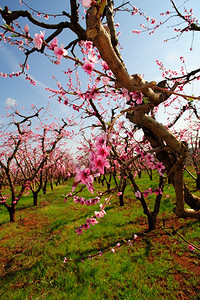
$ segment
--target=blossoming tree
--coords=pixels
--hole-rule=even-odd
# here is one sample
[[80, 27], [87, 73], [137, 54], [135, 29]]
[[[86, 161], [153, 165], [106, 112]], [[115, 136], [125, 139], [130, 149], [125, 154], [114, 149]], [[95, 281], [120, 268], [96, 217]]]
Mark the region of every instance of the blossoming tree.
[[[19, 151], [22, 144], [27, 141], [31, 133], [31, 131], [27, 123], [31, 122], [31, 119], [39, 116], [39, 110], [33, 114], [29, 116], [23, 117], [20, 120], [13, 122], [17, 129], [8, 131], [1, 131], [1, 143], [0, 147], [1, 151], [0, 160], [0, 165], [7, 182], [10, 192], [8, 195], [2, 194], [2, 191], [0, 191], [0, 204], [6, 207], [9, 213], [11, 222], [15, 222], [15, 218], [16, 218], [15, 214], [17, 205], [24, 193], [27, 188], [26, 180], [23, 180], [18, 173], [18, 169], [15, 163], [15, 159]], [[17, 182], [22, 187], [17, 190], [16, 185]], [[13, 113], [6, 116], [13, 119]], [[0, 187], [3, 188], [3, 183]]]
[[[30, 55], [34, 52], [39, 52], [45, 54], [56, 65], [61, 63], [61, 59], [65, 58], [74, 63], [73, 68], [66, 69], [65, 73], [68, 77], [68, 82], [66, 86], [58, 82], [56, 89], [48, 88], [53, 96], [57, 96], [58, 100], [74, 110], [74, 113], [80, 113], [89, 119], [95, 117], [99, 120], [93, 125], [100, 128], [105, 132], [104, 151], [91, 151], [90, 156], [91, 163], [88, 167], [84, 166], [78, 170], [75, 178], [76, 182], [86, 184], [89, 190], [93, 190], [94, 174], [103, 174], [105, 168], [111, 168], [106, 156], [112, 143], [112, 134], [115, 130], [116, 120], [121, 117], [142, 131], [144, 136], [143, 140], [148, 140], [150, 147], [150, 153], [139, 153], [142, 158], [152, 162], [152, 153], [158, 159], [157, 169], [164, 172], [169, 181], [173, 184], [176, 195], [176, 201], [175, 214], [180, 217], [200, 217], [200, 200], [191, 193], [184, 182], [183, 175], [184, 165], [188, 150], [187, 143], [177, 138], [170, 130], [170, 126], [164, 126], [156, 120], [156, 113], [159, 107], [164, 106], [166, 110], [171, 107], [178, 97], [191, 105], [186, 105], [185, 110], [191, 110], [200, 97], [189, 96], [183, 91], [188, 82], [199, 80], [199, 68], [189, 72], [182, 71], [180, 75], [176, 71], [166, 70], [162, 62], [156, 61], [165, 79], [158, 83], [153, 80], [148, 82], [139, 74], [130, 75], [128, 72], [119, 50], [114, 17], [118, 11], [130, 12], [134, 18], [135, 14], [140, 14], [151, 24], [151, 28], [145, 25], [141, 27], [152, 33], [163, 24], [161, 22], [157, 25], [154, 18], [145, 16], [140, 9], [132, 6], [130, 2], [105, 0], [97, 1], [84, 0], [80, 1], [70, 0], [70, 12], [63, 11], [61, 15], [68, 21], [56, 22], [44, 22], [37, 19], [42, 16], [46, 20], [57, 16], [34, 10], [28, 6], [29, 10], [22, 10], [12, 11], [12, 7], [0, 8], [0, 13], [6, 24], [2, 25], [1, 40], [14, 45], [23, 50], [25, 54], [25, 61], [20, 72], [9, 74], [2, 73], [2, 77], [12, 77], [24, 74], [31, 84], [36, 84], [27, 73], [27, 62]], [[172, 12], [168, 11], [164, 14], [167, 18], [170, 13], [184, 21], [184, 27], [175, 24], [177, 35], [185, 34], [189, 31], [199, 31], [200, 27], [197, 20], [193, 15], [192, 9], [181, 11], [177, 8], [175, 2], [171, 0]], [[105, 120], [111, 101], [119, 113], [108, 125]], [[77, 37], [73, 40], [65, 39], [58, 43], [58, 36], [65, 30], [70, 30]], [[82, 69], [88, 77], [87, 87], [82, 87], [78, 76]], [[82, 25], [80, 21], [80, 11], [82, 12], [80, 5], [86, 9], [85, 13], [86, 25]], [[31, 25], [38, 27], [33, 36], [28, 32]], [[25, 18], [29, 25], [20, 26], [20, 17]], [[131, 162], [126, 163], [122, 177], [127, 172]], [[77, 51], [78, 59], [74, 53], [76, 46], [80, 47], [81, 52]], [[179, 103], [179, 110], [183, 113], [183, 104]], [[140, 192], [136, 190], [136, 197], [141, 198]], [[185, 201], [192, 209], [184, 208]], [[177, 113], [173, 123], [180, 117]], [[101, 70], [95, 66], [100, 62]], [[136, 57], [139, 62], [143, 57]], [[27, 6], [23, 0], [19, 2]], [[68, 54], [70, 48], [72, 56]], [[140, 33], [138, 29], [133, 32]]]
[[[33, 202], [34, 206], [37, 206], [38, 200], [38, 195], [41, 190], [44, 186], [45, 179], [45, 174], [48, 173], [48, 167], [49, 163], [55, 165], [56, 163], [58, 167], [66, 167], [63, 165], [59, 166], [61, 158], [63, 156], [67, 161], [71, 161], [72, 166], [72, 160], [70, 160], [66, 143], [63, 140], [69, 138], [70, 134], [66, 129], [67, 124], [63, 119], [63, 124], [59, 126], [54, 121], [52, 124], [44, 125], [41, 121], [36, 129], [31, 132], [28, 139], [21, 145], [20, 150], [16, 153], [15, 160], [21, 176], [23, 181], [27, 182], [27, 185], [31, 191], [33, 196]], [[64, 155], [61, 156], [62, 150], [60, 149], [65, 149], [65, 157]]]
[[[68, 125], [63, 119], [63, 124], [59, 125], [54, 122], [47, 126], [42, 123], [42, 118], [40, 118], [40, 122], [33, 122], [34, 119], [38, 119], [41, 110], [34, 108], [34, 112], [30, 116], [25, 116], [17, 111], [12, 110], [6, 117], [6, 124], [2, 125], [3, 129], [0, 133], [1, 138], [0, 149], [1, 184], [0, 185], [0, 204], [7, 208], [10, 216], [10, 221], [15, 222], [15, 215], [17, 205], [25, 191], [31, 190], [33, 197], [33, 204], [37, 206], [38, 195], [44, 183], [46, 170], [48, 170], [48, 163], [53, 164], [57, 164], [57, 169], [65, 168], [66, 172], [70, 173], [73, 169], [73, 161], [68, 153], [68, 149], [64, 140], [70, 138], [71, 133], [65, 129]], [[10, 193], [6, 195], [3, 190], [3, 186], [6, 182]], [[13, 126], [17, 128], [17, 130], [13, 130]], [[65, 150], [65, 155], [61, 152]], [[37, 123], [38, 127], [34, 128]], [[6, 127], [8, 131], [4, 131]]]

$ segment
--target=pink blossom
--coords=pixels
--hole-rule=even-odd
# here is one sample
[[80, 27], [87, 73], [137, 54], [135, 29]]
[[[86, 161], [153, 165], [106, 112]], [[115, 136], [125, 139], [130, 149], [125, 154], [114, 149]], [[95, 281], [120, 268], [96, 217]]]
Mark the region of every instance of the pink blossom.
[[80, 226], [77, 230], [76, 228], [76, 233], [79, 234], [79, 235], [83, 233], [82, 227]]
[[50, 42], [50, 47], [49, 45], [48, 49], [53, 50], [54, 50], [55, 46], [56, 48], [57, 46], [58, 41], [57, 38], [54, 38], [53, 41]]
[[76, 174], [75, 180], [76, 179], [79, 183], [79, 181], [83, 181], [84, 184], [84, 182], [88, 177], [90, 175], [90, 171], [87, 167], [86, 169], [84, 166], [80, 169], [77, 169]]
[[26, 33], [30, 32], [29, 31], [29, 26], [26, 24], [24, 27], [25, 34]]
[[92, 163], [92, 170], [94, 171], [101, 172], [99, 173], [104, 174], [104, 167], [105, 167], [109, 168], [110, 166], [108, 161], [101, 156], [99, 155], [96, 157], [95, 157]]
[[101, 156], [105, 158], [109, 155], [110, 149], [109, 147], [101, 146], [103, 147], [98, 147], [96, 151], [96, 154]]
[[162, 163], [163, 162], [157, 162], [155, 166], [155, 167], [158, 171], [158, 173], [162, 176], [163, 176], [162, 171], [162, 170], [166, 169], [165, 168]]
[[44, 38], [45, 31], [41, 32], [43, 31], [40, 31], [40, 34], [37, 34], [36, 32], [34, 39], [33, 38], [33, 42], [35, 46], [35, 49], [36, 47], [39, 51], [41, 49]]
[[119, 242], [118, 242], [116, 246], [119, 248], [117, 249], [121, 249], [120, 246], [121, 246]]
[[68, 105], [68, 100], [66, 99], [65, 98], [64, 105]]
[[68, 53], [66, 49], [64, 49], [64, 44], [61, 44], [61, 47], [56, 47], [58, 46], [54, 47], [54, 54], [57, 55], [57, 59], [59, 60], [63, 57], [61, 56], [66, 56]]
[[105, 145], [105, 140], [106, 140], [104, 135], [99, 135], [101, 136], [97, 136], [96, 139], [96, 147], [99, 147]]
[[86, 223], [81, 226], [84, 230], [86, 230], [90, 228], [90, 225], [87, 223]]
[[98, 60], [95, 54], [90, 55], [92, 54], [88, 54], [88, 58], [91, 63], [98, 63]]
[[155, 24], [156, 22], [156, 20], [152, 18], [151, 19], [151, 24]]
[[101, 61], [101, 66], [102, 66], [104, 70], [109, 70], [109, 67], [105, 61], [103, 61], [102, 63]]
[[148, 188], [148, 190], [151, 196], [152, 192], [153, 192], [151, 188]]
[[142, 154], [142, 151], [140, 147], [138, 146], [136, 146], [134, 150], [135, 150], [137, 154]]
[[142, 103], [143, 99], [143, 94], [139, 92], [136, 91], [131, 93], [130, 92], [132, 100], [136, 101], [136, 102], [138, 105]]
[[122, 91], [123, 95], [126, 99], [126, 101], [129, 101], [130, 99], [129, 93], [127, 89], [125, 88], [123, 88]]
[[144, 199], [145, 198], [149, 196], [149, 191], [147, 190], [143, 192]]
[[162, 189], [160, 188], [156, 188], [154, 192], [155, 192], [156, 196], [160, 195], [161, 193], [162, 195]]
[[110, 78], [108, 77], [104, 77], [106, 76], [102, 77], [102, 81], [104, 85], [108, 85], [110, 81]]
[[94, 64], [92, 63], [87, 60], [86, 61], [83, 65], [82, 67], [86, 72], [87, 74], [91, 74], [94, 68]]
[[86, 168], [84, 166], [80, 169], [78, 169], [76, 170], [75, 183], [73, 185], [72, 192], [80, 181], [81, 183], [86, 185], [89, 191], [93, 193], [93, 182], [94, 178], [90, 173], [90, 169]]
[[86, 222], [90, 222], [88, 223], [92, 225], [98, 224], [98, 222], [95, 218], [91, 218], [86, 220], [88, 221]]
[[83, 7], [89, 8], [91, 5], [91, 0], [81, 0], [81, 3]]
[[104, 217], [104, 215], [107, 213], [103, 210], [99, 211], [95, 211], [95, 215], [97, 219], [98, 217], [98, 219]]
[[191, 245], [189, 245], [188, 248], [190, 251], [194, 251], [195, 248]]
[[141, 193], [138, 189], [135, 193], [135, 195], [137, 198], [141, 198]]
[[148, 153], [145, 157], [145, 158], [147, 162], [151, 162], [154, 161], [154, 156], [152, 154]]

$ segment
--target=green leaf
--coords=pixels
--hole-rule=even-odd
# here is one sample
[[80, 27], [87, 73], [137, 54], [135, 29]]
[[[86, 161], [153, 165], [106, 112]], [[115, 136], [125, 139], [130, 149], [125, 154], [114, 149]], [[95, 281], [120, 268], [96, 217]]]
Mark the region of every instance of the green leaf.
[[5, 23], [4, 26], [5, 27], [10, 30], [12, 30], [11, 26]]
[[11, 36], [12, 37], [18, 37], [18, 35], [13, 33]]
[[143, 100], [144, 104], [149, 104], [150, 102], [148, 97], [144, 97], [143, 95]]

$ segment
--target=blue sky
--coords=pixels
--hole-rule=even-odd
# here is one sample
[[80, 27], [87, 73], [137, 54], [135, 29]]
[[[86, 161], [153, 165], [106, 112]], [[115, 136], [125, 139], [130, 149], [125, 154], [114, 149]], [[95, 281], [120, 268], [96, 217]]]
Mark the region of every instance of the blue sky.
[[[144, 74], [146, 80], [151, 81], [153, 80], [158, 81], [162, 80], [161, 74], [155, 62], [157, 59], [162, 61], [167, 68], [180, 69], [181, 64], [179, 58], [181, 56], [185, 56], [187, 65], [189, 71], [200, 66], [199, 62], [200, 44], [198, 43], [199, 35], [195, 33], [194, 48], [193, 52], [189, 50], [192, 39], [192, 33], [186, 34], [178, 40], [170, 40], [166, 43], [162, 43], [164, 39], [172, 37], [176, 35], [172, 27], [167, 27], [173, 24], [169, 22], [160, 28], [151, 37], [148, 33], [144, 33], [137, 35], [132, 33], [132, 29], [140, 29], [140, 24], [145, 23], [145, 19], [139, 15], [132, 17], [126, 12], [124, 13], [120, 12], [116, 18], [116, 22], [121, 23], [118, 29], [121, 33], [119, 36], [119, 41], [122, 47], [121, 52], [130, 74], [136, 74], [134, 73]], [[7, 103], [11, 105], [16, 103], [18, 108], [23, 106], [29, 108], [33, 102], [38, 108], [42, 106], [46, 107], [49, 102], [53, 115], [59, 118], [64, 117], [68, 114], [66, 107], [53, 99], [49, 100], [49, 92], [45, 91], [45, 87], [57, 88], [52, 78], [52, 74], [63, 83], [66, 79], [62, 72], [69, 67], [69, 60], [63, 60], [60, 66], [56, 66], [49, 62], [44, 56], [39, 53], [35, 53], [29, 57], [28, 63], [30, 66], [29, 75], [36, 80], [37, 84], [33, 86], [22, 77], [16, 78], [0, 78], [1, 93], [0, 102], [0, 111], [2, 114]], [[13, 47], [1, 42], [0, 45], [0, 72], [9, 73], [19, 70], [19, 64], [24, 62], [24, 58], [23, 53]], [[171, 5], [169, 0], [164, 1], [154, 0], [150, 1], [140, 0], [135, 0], [130, 2], [137, 7], [141, 7], [142, 11], [146, 13], [147, 16], [151, 16], [161, 22], [164, 18], [160, 16], [160, 12], [164, 12], [171, 9]], [[63, 10], [67, 10], [68, 1], [64, 0], [57, 0], [55, 5], [55, 0], [33, 0], [35, 1], [27, 0], [26, 2], [35, 9], [45, 13], [54, 14], [61, 13]], [[1, 7], [8, 6], [10, 10], [21, 9], [26, 9], [24, 5], [20, 5], [18, 0], [1, 0]], [[58, 38], [59, 44], [65, 43], [66, 38], [73, 36], [69, 31], [66, 31]], [[200, 90], [198, 85], [188, 87], [188, 93], [194, 93], [200, 96]], [[190, 1], [192, 7], [194, 7], [194, 11], [199, 12], [199, 8], [198, 1]], [[33, 27], [30, 32], [32, 36], [41, 30]], [[20, 23], [26, 25], [27, 21], [23, 19], [19, 19]], [[184, 2], [177, 0], [177, 6]], [[85, 82], [85, 75], [81, 80]], [[85, 28], [84, 21], [81, 22]], [[52, 22], [56, 21], [53, 17]]]

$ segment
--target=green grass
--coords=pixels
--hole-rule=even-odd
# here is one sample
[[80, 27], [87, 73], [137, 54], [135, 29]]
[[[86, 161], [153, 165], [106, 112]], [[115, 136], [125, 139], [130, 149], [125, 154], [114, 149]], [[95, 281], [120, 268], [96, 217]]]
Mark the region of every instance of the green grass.
[[[89, 207], [76, 205], [70, 197], [65, 204], [63, 195], [71, 191], [71, 181], [64, 185], [55, 187], [54, 191], [48, 191], [46, 195], [40, 194], [38, 207], [32, 207], [32, 199], [30, 195], [21, 200], [17, 209], [17, 223], [8, 223], [8, 214], [5, 208], [0, 207], [0, 299], [4, 300], [11, 299], [75, 299], [131, 299], [196, 299], [200, 296], [199, 279], [200, 263], [199, 256], [187, 249], [188, 244], [181, 237], [185, 238], [190, 243], [200, 247], [199, 242], [200, 230], [199, 221], [190, 219], [186, 220], [177, 219], [172, 213], [174, 194], [172, 187], [166, 186], [164, 192], [161, 207], [161, 212], [158, 218], [158, 229], [151, 233], [146, 233], [147, 221], [144, 215], [140, 204], [133, 195], [131, 187], [127, 186], [125, 194], [125, 206], [120, 208], [118, 197], [114, 196], [112, 202], [106, 209], [106, 215], [98, 223], [78, 237], [74, 230], [86, 221], [87, 217], [93, 216], [95, 210], [99, 210], [99, 204]], [[140, 184], [142, 191], [156, 183], [149, 182], [147, 176], [143, 174]], [[153, 198], [149, 198], [149, 204], [153, 207]], [[165, 218], [165, 229], [161, 228], [162, 224]], [[127, 243], [128, 239], [132, 240], [132, 246]], [[133, 240], [134, 233], [138, 235], [137, 239]], [[64, 264], [63, 258], [67, 257], [68, 261]], [[115, 253], [110, 252], [112, 248], [116, 249]], [[89, 197], [89, 193], [85, 192], [85, 197]], [[99, 251], [102, 251], [103, 255], [99, 257]], [[120, 248], [116, 247], [117, 243], [121, 244]], [[172, 224], [176, 231], [173, 232]]]

